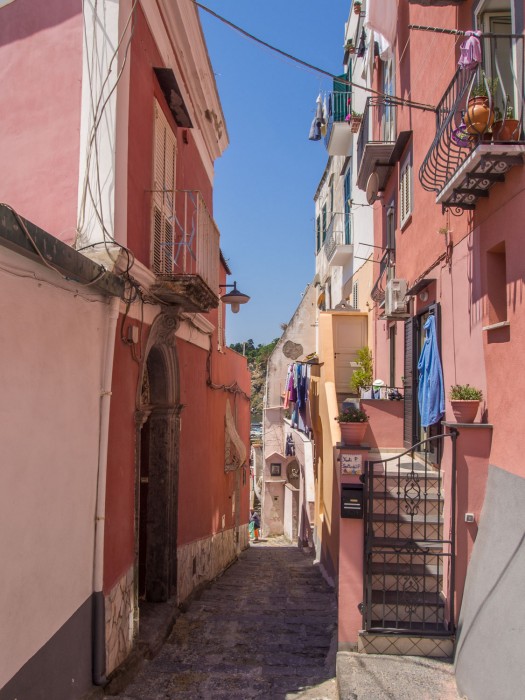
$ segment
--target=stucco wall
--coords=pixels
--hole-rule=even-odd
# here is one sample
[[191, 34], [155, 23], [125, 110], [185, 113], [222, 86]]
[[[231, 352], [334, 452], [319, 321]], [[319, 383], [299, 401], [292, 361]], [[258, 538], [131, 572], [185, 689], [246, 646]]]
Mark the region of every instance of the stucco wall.
[[80, 137], [80, 107], [82, 64], [82, 3], [78, 0], [53, 0], [43, 3], [26, 0], [18, 0], [0, 10], [0, 144], [3, 166], [0, 175], [1, 200], [12, 206], [21, 214], [58, 238], [67, 242], [74, 240], [77, 217], [77, 197]]
[[458, 687], [461, 693], [477, 700], [513, 700], [523, 696], [523, 640], [525, 633], [525, 624], [523, 614], [523, 582], [525, 575], [525, 515], [523, 507], [525, 500], [525, 480], [492, 465], [489, 470], [486, 498], [480, 520], [478, 533], [468, 573], [459, 625], [455, 662]]
[[108, 306], [88, 289], [76, 288], [50, 271], [0, 247], [0, 266], [14, 273], [0, 272], [2, 282], [0, 343], [2, 359], [0, 364], [2, 445], [2, 468], [3, 486], [0, 492], [0, 510], [4, 524], [0, 541], [0, 554], [3, 566], [0, 612], [2, 626], [0, 687], [62, 627], [90, 597], [92, 591], [94, 516], [98, 461], [100, 393], [106, 320]]

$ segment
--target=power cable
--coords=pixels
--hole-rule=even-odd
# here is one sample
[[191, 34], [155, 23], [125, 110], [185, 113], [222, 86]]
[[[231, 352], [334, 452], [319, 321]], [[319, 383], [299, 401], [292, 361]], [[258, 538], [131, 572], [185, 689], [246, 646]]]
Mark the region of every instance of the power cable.
[[195, 5], [236, 31], [259, 44], [277, 53], [294, 62], [306, 67], [311, 70], [332, 79], [337, 79], [338, 83], [356, 88], [380, 97], [387, 98], [389, 102], [427, 111], [436, 112], [436, 106], [427, 105], [412, 101], [403, 98], [377, 91], [370, 87], [363, 86], [335, 75], [328, 71], [312, 64], [278, 48], [259, 38], [230, 21], [196, 0], [191, 0]]

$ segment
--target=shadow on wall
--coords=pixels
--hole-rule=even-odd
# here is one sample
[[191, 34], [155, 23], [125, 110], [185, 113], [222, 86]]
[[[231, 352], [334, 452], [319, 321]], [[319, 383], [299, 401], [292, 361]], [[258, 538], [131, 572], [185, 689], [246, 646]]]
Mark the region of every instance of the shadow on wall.
[[[81, 3], [76, 0], [58, 0], [47, 2], [36, 3], [31, 0], [15, 0], [11, 4], [0, 8], [0, 46], [6, 45], [25, 38], [43, 30], [63, 23], [75, 16], [82, 14]], [[79, 43], [82, 38], [79, 32]]]
[[480, 525], [468, 573], [458, 629], [455, 662], [458, 687], [461, 693], [474, 698], [496, 697], [500, 700], [512, 700], [522, 696], [525, 677], [523, 669], [523, 650], [525, 643], [525, 620], [523, 602], [523, 582], [525, 575], [525, 480], [496, 467], [491, 467]]
[[366, 412], [369, 417], [368, 428], [364, 440], [368, 444], [374, 448], [380, 447], [389, 448], [403, 448], [403, 423], [404, 401], [396, 401], [377, 399], [361, 399], [361, 407]]

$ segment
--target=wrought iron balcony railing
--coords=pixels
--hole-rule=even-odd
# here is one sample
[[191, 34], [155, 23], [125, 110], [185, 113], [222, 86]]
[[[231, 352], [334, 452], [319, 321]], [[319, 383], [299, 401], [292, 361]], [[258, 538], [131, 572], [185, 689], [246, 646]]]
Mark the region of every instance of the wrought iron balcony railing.
[[331, 111], [328, 118], [327, 130], [324, 141], [327, 149], [330, 155], [347, 155], [351, 142], [351, 137], [352, 131], [346, 117], [351, 113], [351, 90], [343, 87], [340, 91], [335, 91], [330, 94], [329, 103], [330, 101]]
[[152, 220], [152, 267], [159, 281], [154, 290], [156, 295], [166, 301], [181, 304], [186, 310], [205, 311], [218, 306], [220, 254], [220, 236], [219, 231], [204, 202], [202, 195], [197, 191], [180, 190], [168, 193], [153, 193]]
[[[334, 213], [328, 227], [324, 247], [325, 254], [328, 262], [334, 264], [342, 264], [342, 262], [347, 256], [348, 250], [351, 245], [351, 230], [350, 213]], [[346, 252], [340, 248], [344, 246], [348, 248]]]
[[[481, 40], [483, 58], [481, 65], [472, 70], [459, 68], [437, 107], [436, 116], [436, 135], [420, 169], [419, 178], [424, 189], [437, 192], [437, 201], [447, 208], [474, 209], [478, 198], [488, 196], [488, 191], [495, 182], [502, 181], [506, 172], [515, 165], [522, 163], [525, 144], [523, 137], [524, 61], [524, 36], [512, 34], [504, 35], [485, 34]], [[486, 104], [473, 105], [473, 97]]]
[[376, 170], [379, 178], [379, 189], [383, 189], [392, 164], [392, 157], [396, 145], [397, 135], [396, 127], [397, 105], [384, 98], [369, 97], [367, 100], [357, 146], [358, 173], [357, 180], [357, 185], [360, 189], [365, 190], [370, 174]]
[[373, 287], [370, 296], [377, 304], [382, 305], [385, 300], [386, 282], [394, 277], [394, 267], [395, 257], [393, 249], [387, 249], [379, 263], [379, 274]]

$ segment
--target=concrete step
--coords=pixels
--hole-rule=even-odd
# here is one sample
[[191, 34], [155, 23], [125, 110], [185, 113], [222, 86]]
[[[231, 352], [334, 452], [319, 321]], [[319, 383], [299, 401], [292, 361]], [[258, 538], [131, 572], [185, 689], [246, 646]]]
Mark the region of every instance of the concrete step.
[[450, 635], [437, 636], [418, 634], [414, 629], [414, 633], [400, 634], [390, 634], [364, 631], [359, 633], [358, 640], [358, 651], [364, 654], [378, 654], [395, 655], [418, 656], [430, 658], [452, 658], [454, 651], [454, 637]]
[[416, 522], [412, 523], [408, 522], [385, 521], [379, 518], [374, 524], [374, 538], [394, 539], [409, 540], [437, 540], [441, 539], [442, 531], [442, 527], [440, 523], [432, 524], [434, 523]]

